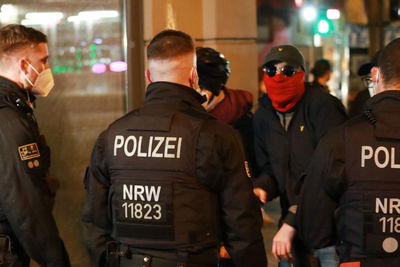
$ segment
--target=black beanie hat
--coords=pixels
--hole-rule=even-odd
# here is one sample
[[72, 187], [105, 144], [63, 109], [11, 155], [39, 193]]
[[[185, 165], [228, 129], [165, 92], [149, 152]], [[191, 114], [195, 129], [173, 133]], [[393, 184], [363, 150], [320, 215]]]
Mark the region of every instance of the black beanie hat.
[[200, 88], [210, 90], [214, 95], [219, 95], [220, 90], [221, 90], [227, 81], [230, 74], [229, 64], [224, 57], [224, 56], [217, 51], [211, 48], [203, 47], [199, 47], [196, 49], [197, 63], [197, 70], [199, 77], [199, 84]]

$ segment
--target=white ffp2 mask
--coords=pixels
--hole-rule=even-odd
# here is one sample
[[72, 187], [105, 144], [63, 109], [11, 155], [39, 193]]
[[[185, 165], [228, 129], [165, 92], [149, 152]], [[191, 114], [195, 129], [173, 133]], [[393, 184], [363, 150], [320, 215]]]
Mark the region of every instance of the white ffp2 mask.
[[45, 69], [39, 73], [30, 63], [26, 61], [32, 69], [36, 72], [38, 76], [34, 83], [28, 78], [24, 72], [22, 72], [22, 73], [26, 79], [32, 86], [32, 94], [37, 96], [46, 97], [50, 92], [54, 86], [54, 80], [50, 69]]

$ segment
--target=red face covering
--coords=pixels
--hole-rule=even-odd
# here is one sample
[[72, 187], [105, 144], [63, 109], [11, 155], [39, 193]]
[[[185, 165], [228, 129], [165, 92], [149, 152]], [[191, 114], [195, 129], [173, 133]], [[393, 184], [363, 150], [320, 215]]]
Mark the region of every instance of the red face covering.
[[305, 90], [305, 86], [304, 82], [305, 78], [305, 71], [297, 71], [292, 77], [288, 77], [280, 73], [272, 77], [270, 77], [264, 74], [264, 82], [266, 87], [266, 91], [268, 95], [272, 102], [273, 107], [277, 110], [282, 112], [286, 112], [296, 105], [301, 98]]

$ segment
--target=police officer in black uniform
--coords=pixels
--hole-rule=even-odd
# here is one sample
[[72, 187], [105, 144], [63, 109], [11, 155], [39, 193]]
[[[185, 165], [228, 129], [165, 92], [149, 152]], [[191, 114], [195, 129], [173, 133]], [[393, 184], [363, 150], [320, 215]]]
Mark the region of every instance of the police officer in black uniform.
[[50, 151], [39, 131], [33, 112], [33, 103], [35, 96], [46, 96], [54, 85], [48, 63], [47, 38], [44, 34], [34, 29], [25, 27], [21, 25], [9, 25], [0, 29], [0, 173], [0, 266], [29, 266], [30, 257], [43, 266], [51, 266], [55, 267], [70, 266], [69, 260], [62, 241], [59, 236], [56, 224], [52, 215], [52, 206], [54, 195], [46, 180], [50, 164]]
[[308, 175], [305, 180], [304, 189], [297, 214], [298, 218], [298, 231], [304, 242], [311, 248], [315, 248], [336, 243], [342, 266], [350, 267], [379, 266], [400, 266], [400, 133], [400, 60], [400, 38], [389, 43], [383, 50], [378, 61], [378, 67], [373, 67], [371, 72], [376, 94], [366, 102], [364, 113], [356, 117], [329, 133], [321, 141], [314, 155]]
[[148, 68], [146, 75], [149, 82], [143, 107], [126, 115], [109, 126], [99, 137], [93, 151], [90, 165], [85, 178], [87, 197], [84, 210], [83, 221], [92, 225], [97, 232], [101, 228], [104, 233], [97, 238], [87, 239], [88, 251], [97, 251], [98, 255], [93, 256], [94, 265], [101, 266], [101, 258], [107, 250], [107, 261], [109, 266], [151, 266], [155, 267], [184, 266], [217, 266], [219, 242], [223, 241], [236, 266], [267, 266], [266, 257], [261, 234], [261, 215], [252, 191], [251, 181], [246, 175], [243, 149], [238, 135], [231, 127], [220, 122], [207, 113], [201, 104], [205, 100], [199, 93], [195, 51], [191, 37], [181, 31], [167, 30], [156, 35], [147, 48]]

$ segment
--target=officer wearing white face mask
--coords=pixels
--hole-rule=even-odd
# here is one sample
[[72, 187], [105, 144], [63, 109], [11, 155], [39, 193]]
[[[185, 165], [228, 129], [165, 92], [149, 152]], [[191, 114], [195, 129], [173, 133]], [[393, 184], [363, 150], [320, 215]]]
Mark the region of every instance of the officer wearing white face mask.
[[70, 266], [69, 259], [52, 214], [52, 206], [54, 195], [46, 180], [50, 164], [50, 151], [39, 131], [33, 112], [33, 102], [36, 96], [47, 96], [54, 85], [53, 78], [48, 63], [47, 37], [42, 33], [32, 28], [28, 28], [21, 25], [9, 25], [0, 29], [0, 174], [0, 266], [16, 266], [29, 267], [30, 257], [42, 266], [63, 267]]
[[21, 72], [32, 87], [30, 92], [34, 95], [45, 97], [48, 95], [54, 86], [54, 80], [51, 71], [51, 69], [44, 64], [42, 64], [42, 69], [40, 73], [27, 61], [27, 63], [37, 75], [35, 82], [32, 82], [22, 70], [21, 71]]

